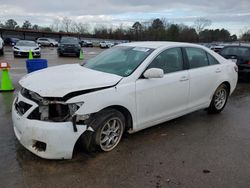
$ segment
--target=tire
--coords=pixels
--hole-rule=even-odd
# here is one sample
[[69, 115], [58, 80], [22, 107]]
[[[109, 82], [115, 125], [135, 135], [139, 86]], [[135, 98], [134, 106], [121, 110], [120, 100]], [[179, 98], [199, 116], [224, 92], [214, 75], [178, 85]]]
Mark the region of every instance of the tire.
[[223, 110], [227, 102], [229, 94], [229, 89], [227, 85], [225, 84], [221, 84], [216, 90], [213, 96], [212, 100], [208, 109], [208, 113], [214, 114], [219, 113]]
[[92, 132], [88, 131], [83, 134], [81, 140], [84, 147], [88, 152], [92, 152], [96, 150], [96, 149], [100, 149], [105, 152], [113, 150], [119, 143], [121, 139], [125, 129], [125, 119], [124, 115], [120, 112], [114, 109], [106, 109], [99, 112], [92, 117], [86, 121], [86, 124], [93, 128], [96, 132]]
[[54, 45], [52, 43], [48, 46], [53, 47], [54, 47]]

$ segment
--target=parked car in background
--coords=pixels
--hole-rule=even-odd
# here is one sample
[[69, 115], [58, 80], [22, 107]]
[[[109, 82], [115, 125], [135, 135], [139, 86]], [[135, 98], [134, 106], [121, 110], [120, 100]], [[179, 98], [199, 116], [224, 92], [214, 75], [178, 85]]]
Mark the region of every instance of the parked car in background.
[[239, 79], [247, 81], [250, 81], [250, 46], [248, 45], [231, 45], [223, 48], [220, 53], [222, 56], [228, 59], [229, 59], [237, 64], [239, 71], [238, 70], [239, 78]]
[[4, 42], [2, 38], [0, 36], [0, 55], [3, 55], [4, 53]]
[[29, 51], [31, 51], [34, 58], [35, 57], [40, 57], [41, 55], [41, 50], [39, 46], [36, 42], [27, 40], [19, 40], [13, 48], [13, 51], [14, 57], [28, 57], [29, 53]]
[[20, 40], [21, 39], [15, 38], [6, 38], [4, 41], [5, 45], [9, 45], [13, 46], [17, 43], [16, 42]]
[[93, 43], [90, 41], [84, 40], [86, 41], [83, 40], [81, 41], [80, 42], [81, 47], [93, 47]]
[[214, 45], [216, 46], [212, 46], [209, 48], [217, 53], [221, 53], [219, 52], [225, 47], [222, 45]]
[[108, 41], [102, 41], [101, 43], [100, 41], [99, 47], [102, 48], [110, 48], [114, 46], [114, 43], [112, 43]]
[[168, 42], [139, 42], [122, 44], [105, 51], [81, 65], [77, 64], [63, 65], [45, 69], [26, 76], [19, 82], [22, 88], [13, 103], [12, 114], [15, 135], [23, 146], [38, 156], [49, 159], [68, 159], [72, 157], [73, 150], [77, 140], [89, 151], [98, 148], [104, 151], [111, 151], [118, 145], [125, 131], [132, 133], [200, 109], [206, 109], [210, 113], [218, 113], [223, 110], [229, 97], [235, 89], [237, 81], [237, 65], [205, 47], [193, 44]]
[[59, 56], [68, 55], [73, 55], [71, 54], [78, 56], [80, 55], [81, 46], [79, 42], [79, 39], [75, 37], [62, 37], [59, 44], [57, 51]]
[[42, 46], [46, 46], [57, 47], [58, 46], [58, 42], [56, 40], [49, 38], [38, 38], [37, 41], [37, 43], [41, 45]]

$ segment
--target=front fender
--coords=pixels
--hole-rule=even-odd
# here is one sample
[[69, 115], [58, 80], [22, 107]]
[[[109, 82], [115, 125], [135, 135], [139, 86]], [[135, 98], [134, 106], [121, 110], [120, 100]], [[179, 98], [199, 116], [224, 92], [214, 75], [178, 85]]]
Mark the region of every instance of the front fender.
[[83, 105], [77, 110], [75, 114], [78, 115], [83, 115], [90, 114], [98, 112], [103, 109], [112, 106], [121, 106], [127, 109], [130, 113], [132, 117], [133, 121], [133, 125], [136, 125], [136, 110], [135, 89], [135, 83], [131, 84], [125, 84], [121, 86], [117, 86], [85, 94], [74, 97], [68, 100], [67, 103], [78, 103], [83, 102]]

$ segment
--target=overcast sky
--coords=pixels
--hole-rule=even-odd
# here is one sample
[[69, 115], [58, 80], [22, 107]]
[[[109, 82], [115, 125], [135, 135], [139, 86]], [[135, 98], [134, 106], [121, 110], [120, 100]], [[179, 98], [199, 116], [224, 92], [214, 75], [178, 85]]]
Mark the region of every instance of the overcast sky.
[[194, 21], [198, 17], [205, 17], [211, 20], [213, 24], [209, 28], [226, 28], [233, 34], [239, 34], [243, 30], [250, 29], [250, 0], [34, 0], [30, 1], [26, 0], [0, 0], [0, 21], [3, 22], [7, 19], [12, 18], [16, 20], [20, 24], [22, 24], [24, 20], [29, 20], [32, 24], [36, 24], [44, 26], [49, 26], [55, 18], [62, 18], [64, 15], [78, 22], [88, 23], [92, 25], [100, 24], [116, 26], [122, 24], [125, 26], [130, 26], [136, 21], [145, 21], [154, 18], [166, 18], [167, 21], [173, 23], [181, 23], [192, 26]]

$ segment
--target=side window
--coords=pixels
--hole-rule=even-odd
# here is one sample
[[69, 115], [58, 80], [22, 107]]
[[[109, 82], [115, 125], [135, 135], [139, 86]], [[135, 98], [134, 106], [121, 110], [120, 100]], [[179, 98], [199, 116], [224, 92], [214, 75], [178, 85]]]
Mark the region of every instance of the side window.
[[207, 54], [210, 66], [211, 65], [215, 65], [220, 63], [213, 57], [213, 56], [208, 53]]
[[195, 68], [207, 66], [209, 65], [208, 59], [205, 51], [201, 49], [197, 48], [193, 48], [189, 47], [184, 49], [186, 49], [186, 51], [190, 67], [190, 69], [193, 68]]
[[183, 70], [183, 63], [182, 52], [180, 48], [173, 48], [164, 51], [157, 56], [151, 63], [148, 68], [158, 68], [163, 69], [163, 70], [165, 74], [167, 73], [176, 72], [182, 70]]

